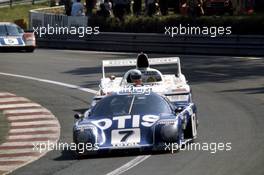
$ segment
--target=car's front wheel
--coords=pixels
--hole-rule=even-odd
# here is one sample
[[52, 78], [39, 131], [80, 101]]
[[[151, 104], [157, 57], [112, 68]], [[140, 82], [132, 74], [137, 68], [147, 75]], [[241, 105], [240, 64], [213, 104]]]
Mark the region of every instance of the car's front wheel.
[[193, 114], [187, 123], [186, 129], [184, 131], [184, 139], [195, 139], [197, 136], [197, 132], [198, 120], [196, 115], [194, 114]]
[[34, 52], [35, 48], [28, 48], [24, 51], [31, 53]]

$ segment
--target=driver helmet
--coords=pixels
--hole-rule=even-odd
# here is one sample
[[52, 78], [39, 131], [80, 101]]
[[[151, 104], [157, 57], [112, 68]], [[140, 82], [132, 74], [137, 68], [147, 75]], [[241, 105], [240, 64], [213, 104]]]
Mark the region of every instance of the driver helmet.
[[136, 85], [141, 85], [142, 78], [142, 74], [141, 71], [137, 70], [133, 70], [132, 72], [131, 70], [130, 76], [131, 82], [135, 84]]

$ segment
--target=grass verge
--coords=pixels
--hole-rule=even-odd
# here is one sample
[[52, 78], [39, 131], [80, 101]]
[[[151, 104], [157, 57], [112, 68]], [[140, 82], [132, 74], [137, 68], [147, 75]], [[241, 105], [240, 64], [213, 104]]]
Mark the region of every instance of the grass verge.
[[[11, 7], [4, 7], [0, 8], [0, 22], [14, 22], [17, 20], [24, 20], [25, 23], [28, 24], [29, 18], [29, 10], [46, 7], [48, 7], [48, 2], [46, 2], [42, 3], [33, 5], [30, 4], [16, 5], [10, 8]], [[21, 27], [23, 27], [22, 25]]]

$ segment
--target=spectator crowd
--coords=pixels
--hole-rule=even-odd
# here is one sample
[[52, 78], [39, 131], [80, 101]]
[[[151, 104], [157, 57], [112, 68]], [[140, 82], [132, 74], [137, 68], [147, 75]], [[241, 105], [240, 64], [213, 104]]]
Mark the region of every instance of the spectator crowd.
[[[200, 16], [205, 14], [204, 5], [207, 0], [85, 0], [82, 3], [81, 0], [61, 0], [61, 4], [65, 5], [65, 11], [68, 16], [90, 16], [94, 15], [104, 17], [106, 18], [112, 16], [116, 17], [123, 20], [125, 15], [130, 15], [132, 14], [136, 16], [145, 15], [152, 16], [156, 14], [164, 15], [168, 15], [169, 9], [173, 9], [173, 11], [193, 17]], [[239, 0], [242, 1], [250, 1], [250, 2], [255, 0]], [[232, 0], [229, 0], [231, 5]]]
[[[145, 15], [152, 16], [156, 14], [168, 15], [169, 3], [170, 0], [98, 0], [86, 0], [82, 4], [81, 0], [61, 0], [61, 4], [65, 5], [65, 10], [67, 15], [70, 16], [82, 16], [84, 15], [91, 16], [95, 14], [99, 16], [106, 17], [114, 16], [120, 19], [123, 19], [125, 15], [129, 15], [132, 14], [136, 16]], [[180, 3], [174, 3], [174, 8], [178, 7]]]

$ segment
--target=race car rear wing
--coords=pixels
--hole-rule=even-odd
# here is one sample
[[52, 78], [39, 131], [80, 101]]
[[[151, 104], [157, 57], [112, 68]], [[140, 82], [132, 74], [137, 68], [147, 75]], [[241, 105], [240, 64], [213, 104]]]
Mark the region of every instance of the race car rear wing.
[[[102, 63], [102, 70], [103, 78], [105, 78], [105, 67], [121, 67], [136, 66], [137, 59], [117, 59], [115, 60], [103, 60]], [[164, 65], [177, 64], [178, 70], [178, 75], [182, 74], [181, 73], [180, 58], [178, 57], [166, 57], [162, 58], [154, 58], [148, 59], [150, 65]]]

